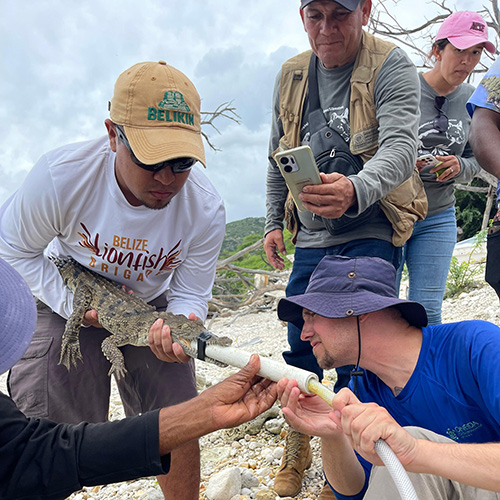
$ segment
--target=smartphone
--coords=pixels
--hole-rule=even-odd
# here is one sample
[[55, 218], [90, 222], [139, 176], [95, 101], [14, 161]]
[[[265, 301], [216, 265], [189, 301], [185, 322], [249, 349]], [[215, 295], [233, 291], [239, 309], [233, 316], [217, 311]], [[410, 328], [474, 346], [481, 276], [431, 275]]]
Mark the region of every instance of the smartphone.
[[306, 185], [312, 185], [322, 184], [321, 178], [310, 146], [300, 146], [289, 150], [278, 152], [273, 156], [289, 189], [299, 211], [307, 211], [302, 204], [298, 196]]
[[[417, 161], [424, 161], [425, 163], [424, 167], [421, 168], [427, 167], [432, 168], [442, 163], [442, 161], [437, 160], [433, 155], [429, 154], [418, 156]], [[438, 177], [443, 173], [446, 168], [443, 168], [435, 172], [437, 177]]]

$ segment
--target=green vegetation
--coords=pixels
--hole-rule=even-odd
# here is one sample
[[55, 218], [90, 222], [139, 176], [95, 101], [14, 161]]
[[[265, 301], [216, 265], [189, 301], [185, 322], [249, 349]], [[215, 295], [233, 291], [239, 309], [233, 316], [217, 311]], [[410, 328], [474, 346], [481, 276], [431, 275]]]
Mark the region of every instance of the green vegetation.
[[251, 217], [240, 220], [231, 222], [226, 225], [226, 230], [221, 252], [221, 257], [224, 258], [237, 251], [237, 249], [242, 243], [245, 237], [252, 235], [259, 235], [261, 238], [264, 232], [265, 221], [265, 217], [254, 218]]
[[470, 290], [474, 285], [474, 280], [482, 270], [481, 262], [475, 261], [474, 254], [486, 240], [487, 234], [487, 229], [484, 229], [477, 234], [474, 241], [474, 244], [466, 260], [460, 263], [456, 257], [452, 257], [451, 263], [448, 276], [446, 288], [445, 298], [452, 297], [457, 295], [464, 291]]
[[[266, 256], [263, 246], [262, 246], [257, 249], [244, 255], [239, 259], [233, 262], [235, 266], [247, 269], [264, 270], [272, 271], [273, 269]], [[232, 254], [242, 250], [255, 243], [264, 236], [262, 235], [250, 234], [252, 235], [245, 236], [242, 242]], [[294, 253], [294, 246], [291, 242], [291, 235], [286, 229], [284, 233], [285, 246], [287, 251], [287, 255], [290, 255]], [[285, 268], [287, 269], [291, 268], [292, 264], [289, 259], [285, 259]]]

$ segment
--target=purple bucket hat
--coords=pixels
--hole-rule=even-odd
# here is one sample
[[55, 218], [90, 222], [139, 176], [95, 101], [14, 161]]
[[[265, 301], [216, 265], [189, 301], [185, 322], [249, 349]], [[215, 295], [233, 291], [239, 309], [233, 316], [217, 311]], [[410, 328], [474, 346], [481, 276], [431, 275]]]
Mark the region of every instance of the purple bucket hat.
[[[352, 12], [355, 11], [360, 3], [360, 0], [331, 0], [334, 1], [343, 7]], [[315, 0], [301, 0], [301, 9], [305, 9], [304, 8]]]
[[2, 284], [0, 288], [0, 374], [10, 369], [23, 355], [30, 343], [36, 327], [36, 310], [35, 301], [29, 287], [20, 275], [8, 264], [0, 258], [0, 280]]
[[326, 318], [342, 318], [357, 316], [395, 306], [400, 310], [404, 318], [412, 325], [416, 327], [422, 327], [427, 325], [427, 315], [423, 306], [416, 302], [399, 299], [395, 291], [396, 273], [394, 266], [388, 262], [378, 257], [360, 257], [352, 258], [341, 256], [326, 256], [320, 262], [312, 274], [309, 284], [304, 294], [289, 297], [285, 299], [281, 299], [278, 305], [278, 315], [280, 319], [292, 323], [301, 329], [303, 324], [302, 313], [303, 307]]

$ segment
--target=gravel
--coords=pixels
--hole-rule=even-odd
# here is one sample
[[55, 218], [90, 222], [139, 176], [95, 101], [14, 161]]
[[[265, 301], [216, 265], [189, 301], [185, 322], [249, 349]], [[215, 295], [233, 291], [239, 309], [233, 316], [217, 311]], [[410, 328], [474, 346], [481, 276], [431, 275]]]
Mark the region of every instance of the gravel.
[[[200, 498], [205, 499], [210, 482], [221, 471], [236, 467], [254, 476], [253, 486], [241, 488], [240, 493], [234, 496], [234, 500], [256, 499], [266, 498], [272, 485], [283, 452], [285, 428], [281, 414], [277, 411], [278, 416], [267, 421], [259, 432], [253, 435], [243, 430], [240, 436], [222, 430], [200, 439], [202, 453], [202, 479]], [[287, 349], [286, 326], [276, 318], [276, 304], [281, 292], [273, 292], [265, 306], [258, 310], [242, 309], [225, 317], [217, 317], [207, 326], [214, 334], [230, 336], [237, 347], [282, 361], [281, 352]], [[443, 322], [452, 322], [473, 319], [483, 319], [499, 325], [499, 302], [495, 293], [482, 279], [478, 279], [473, 290], [445, 300], [443, 304]], [[115, 499], [161, 500], [163, 497], [154, 478], [146, 478], [140, 480], [84, 489], [70, 496], [69, 500], [97, 499], [102, 500]], [[313, 464], [307, 472], [302, 491], [296, 498], [300, 499], [312, 499], [318, 496], [323, 484], [318, 440], [314, 437], [311, 442], [314, 455]], [[197, 372], [200, 391], [218, 382], [235, 371], [232, 367], [222, 368], [196, 360]], [[123, 410], [116, 388], [113, 383], [110, 419], [123, 418]], [[6, 374], [0, 376], [0, 390], [6, 392]], [[336, 378], [333, 370], [324, 374], [331, 382]]]

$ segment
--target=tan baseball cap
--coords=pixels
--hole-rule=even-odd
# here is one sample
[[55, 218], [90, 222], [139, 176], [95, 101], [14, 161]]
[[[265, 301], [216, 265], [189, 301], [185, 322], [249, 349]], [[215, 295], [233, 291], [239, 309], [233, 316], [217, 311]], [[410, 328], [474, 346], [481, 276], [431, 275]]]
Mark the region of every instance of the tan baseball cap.
[[115, 84], [113, 97], [109, 104], [110, 118], [114, 123], [122, 126], [136, 157], [145, 164], [153, 164], [172, 159], [183, 157], [194, 157], [205, 166], [205, 156], [201, 133], [200, 97], [194, 85], [182, 72], [162, 61], [137, 63], [119, 76]]

